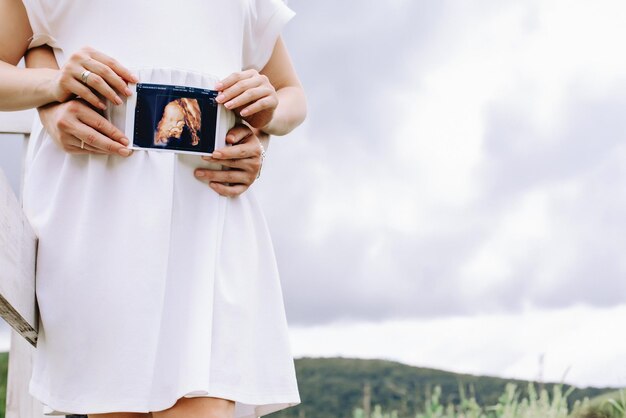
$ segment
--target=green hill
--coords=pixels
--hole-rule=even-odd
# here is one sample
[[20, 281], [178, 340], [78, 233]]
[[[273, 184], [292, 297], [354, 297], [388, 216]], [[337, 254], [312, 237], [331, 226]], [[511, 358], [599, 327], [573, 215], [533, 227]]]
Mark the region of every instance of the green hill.
[[[480, 405], [495, 405], [503, 392], [507, 383], [517, 383], [524, 396], [528, 381], [461, 374], [426, 368], [415, 367], [392, 361], [343, 358], [299, 358], [295, 363], [302, 404], [271, 415], [277, 418], [351, 418], [354, 408], [362, 406], [365, 384], [369, 386], [372, 405], [380, 404], [385, 411], [397, 410], [400, 416], [415, 416], [415, 412], [423, 410], [424, 402], [435, 386], [442, 386], [442, 403], [459, 403], [461, 389], [467, 394], [475, 397]], [[8, 353], [0, 353], [0, 418], [4, 418]], [[569, 399], [571, 405], [576, 399], [593, 398], [614, 391], [616, 388], [586, 388], [574, 390]], [[553, 384], [545, 384], [546, 388], [551, 391]], [[564, 389], [570, 388], [564, 384]]]
[[[480, 405], [494, 405], [503, 393], [507, 383], [516, 383], [525, 397], [528, 381], [453, 373], [434, 369], [415, 367], [392, 361], [343, 358], [301, 358], [296, 360], [296, 368], [302, 404], [278, 413], [272, 416], [284, 418], [290, 417], [309, 418], [348, 418], [352, 416], [353, 409], [363, 405], [364, 384], [369, 382], [372, 405], [380, 404], [385, 411], [397, 410], [400, 416], [414, 416], [415, 412], [423, 409], [425, 399], [436, 385], [442, 387], [442, 403], [458, 403], [460, 399], [460, 390], [465, 390], [465, 394], [474, 396]], [[570, 407], [577, 399], [590, 398], [615, 390], [613, 388], [582, 388], [573, 391], [569, 398]], [[554, 384], [543, 385], [551, 392]], [[565, 385], [564, 391], [571, 386]]]

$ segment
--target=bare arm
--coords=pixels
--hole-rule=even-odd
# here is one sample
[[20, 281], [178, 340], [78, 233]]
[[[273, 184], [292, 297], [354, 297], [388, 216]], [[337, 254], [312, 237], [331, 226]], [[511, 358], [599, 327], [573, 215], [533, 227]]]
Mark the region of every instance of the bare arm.
[[303, 122], [306, 116], [307, 111], [305, 94], [299, 79], [294, 68], [286, 47], [281, 37], [279, 37], [276, 44], [271, 57], [266, 66], [262, 69], [260, 73], [268, 77], [271, 83], [276, 90], [278, 97], [278, 105], [269, 124], [261, 128], [263, 132], [273, 135], [284, 135], [290, 132]]
[[[122, 104], [121, 99], [113, 89], [127, 96], [131, 93], [127, 88], [126, 81], [137, 81], [127, 69], [110, 57], [89, 47], [82, 48], [71, 55], [63, 67], [60, 70], [49, 47], [46, 51], [47, 57], [44, 65], [37, 65], [41, 68], [18, 68], [17, 64], [26, 53], [33, 35], [27, 13], [21, 0], [0, 0], [0, 110], [17, 110], [38, 107], [54, 102], [63, 102], [77, 95], [81, 97], [94, 106], [104, 110], [105, 105], [95, 93], [99, 93], [116, 104]], [[87, 74], [90, 70], [89, 78], [82, 80], [82, 74]]]
[[25, 54], [33, 34], [24, 6], [20, 0], [0, 0], [0, 110], [6, 111], [19, 110], [37, 107], [55, 101], [54, 91], [52, 85], [57, 71], [42, 68], [32, 69], [18, 68], [17, 64]]
[[306, 116], [306, 102], [305, 95], [286, 48], [280, 36], [274, 47], [273, 53], [265, 67], [259, 72], [253, 69], [233, 73], [217, 84], [215, 89], [221, 92], [216, 98], [217, 102], [239, 114], [250, 126], [259, 129], [268, 134], [279, 135], [285, 135], [299, 125]]
[[27, 51], [25, 57], [25, 63], [27, 68], [34, 68], [59, 69], [59, 67], [51, 47], [44, 45], [39, 47], [33, 48]]

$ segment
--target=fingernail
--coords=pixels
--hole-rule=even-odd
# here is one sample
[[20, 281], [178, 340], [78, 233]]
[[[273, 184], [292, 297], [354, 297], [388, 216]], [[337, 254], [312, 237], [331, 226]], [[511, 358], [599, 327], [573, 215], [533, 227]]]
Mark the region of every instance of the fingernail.
[[233, 105], [232, 102], [229, 102], [223, 105], [228, 109], [231, 109]]
[[128, 88], [126, 88], [124, 92], [127, 96], [131, 96], [132, 95], [132, 91]]
[[98, 105], [99, 108], [103, 110], [106, 110], [106, 104], [102, 103], [104, 102], [99, 102]]
[[212, 157], [215, 158], [220, 158], [222, 157], [222, 153], [218, 151], [216, 151], [212, 153]]
[[120, 140], [123, 145], [127, 145], [129, 144], [129, 140], [125, 137], [122, 137]]
[[121, 105], [123, 103], [122, 99], [118, 96], [116, 96], [115, 99], [115, 103], [119, 105]]
[[223, 87], [223, 83], [221, 82], [219, 82], [215, 84], [214, 88], [217, 90], [221, 90]]
[[240, 112], [241, 116], [245, 116], [248, 115], [249, 111], [250, 110], [245, 109]]
[[196, 171], [195, 174], [198, 177], [204, 177], [205, 173], [202, 171]]
[[136, 75], [131, 75], [131, 80], [136, 83], [140, 80], [139, 79]]
[[219, 94], [216, 98], [216, 101], [221, 103], [224, 99], [225, 96], [223, 94]]
[[127, 148], [122, 148], [118, 151], [119, 153], [119, 154], [125, 157], [126, 157], [130, 156], [131, 152], [132, 151]]

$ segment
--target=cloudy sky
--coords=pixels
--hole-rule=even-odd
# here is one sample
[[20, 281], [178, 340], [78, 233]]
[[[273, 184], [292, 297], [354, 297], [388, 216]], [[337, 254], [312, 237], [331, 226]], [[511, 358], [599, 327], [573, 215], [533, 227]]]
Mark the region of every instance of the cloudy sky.
[[381, 2], [289, 0], [297, 15], [285, 30], [285, 38], [309, 97], [309, 116], [304, 125], [287, 137], [273, 139], [256, 193], [262, 201], [274, 237], [295, 355], [337, 355], [395, 359], [411, 364], [474, 373], [568, 382], [580, 385], [626, 386], [626, 345], [621, 334], [626, 315], [626, 260], [620, 253], [626, 249], [626, 117], [626, 59], [623, 44], [626, 39], [626, 4], [617, 0], [525, 0], [433, 1], [397, 0]]

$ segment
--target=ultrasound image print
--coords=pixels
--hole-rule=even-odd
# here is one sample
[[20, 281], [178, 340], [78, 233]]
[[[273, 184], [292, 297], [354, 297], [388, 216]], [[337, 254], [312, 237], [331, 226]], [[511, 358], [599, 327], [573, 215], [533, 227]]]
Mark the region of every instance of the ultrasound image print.
[[162, 117], [158, 124], [154, 142], [154, 145], [167, 144], [170, 138], [180, 139], [184, 128], [188, 129], [192, 137], [192, 146], [197, 146], [199, 143], [199, 133], [201, 129], [201, 112], [197, 99], [182, 98], [173, 100], [166, 105], [163, 111]]
[[167, 150], [190, 153], [210, 153], [214, 151], [218, 116], [218, 104], [214, 101], [218, 91], [191, 87], [141, 83], [136, 86], [137, 93], [136, 101], [133, 144], [134, 148]]

